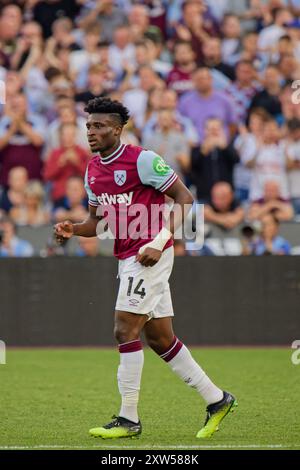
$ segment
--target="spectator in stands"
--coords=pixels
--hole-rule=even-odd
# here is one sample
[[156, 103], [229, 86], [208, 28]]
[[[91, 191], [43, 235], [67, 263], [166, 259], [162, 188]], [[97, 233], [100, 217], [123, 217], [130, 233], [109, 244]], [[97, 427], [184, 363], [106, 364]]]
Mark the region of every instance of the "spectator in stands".
[[147, 41], [148, 47], [150, 54], [150, 62], [151, 66], [156, 73], [165, 81], [168, 75], [172, 68], [172, 64], [170, 63], [171, 59], [170, 53], [165, 47], [162, 36], [161, 31], [159, 31], [159, 34], [152, 32], [152, 25], [151, 27], [151, 31], [145, 33], [145, 37]]
[[[292, 50], [288, 52], [295, 54], [294, 55], [299, 62], [300, 58], [300, 25], [299, 18], [290, 23], [287, 26], [288, 34], [289, 35], [285, 36], [290, 38], [291, 45], [290, 46]], [[284, 53], [283, 51], [282, 49], [282, 53]]]
[[29, 242], [21, 239], [17, 237], [16, 232], [16, 228], [14, 223], [9, 217], [5, 217], [0, 220], [0, 257], [29, 257], [33, 256], [34, 252], [33, 248]]
[[204, 136], [205, 124], [208, 118], [214, 117], [220, 120], [224, 123], [226, 133], [228, 137], [235, 132], [237, 122], [237, 118], [232, 104], [225, 95], [220, 92], [214, 90], [211, 73], [209, 69], [204, 67], [197, 69], [193, 76], [195, 89], [196, 90], [185, 93], [180, 99], [178, 108], [180, 113], [184, 116], [189, 117], [197, 130], [200, 142], [202, 142]]
[[148, 94], [148, 96], [147, 105], [144, 117], [145, 125], [144, 127], [143, 125], [143, 131], [146, 127], [148, 122], [152, 122], [154, 118], [157, 125], [157, 119], [159, 111], [162, 109], [162, 103], [164, 94], [164, 90], [163, 90], [159, 88], [153, 88]]
[[9, 214], [13, 221], [18, 225], [28, 225], [35, 226], [47, 224], [50, 222], [50, 216], [49, 212], [45, 206], [45, 192], [41, 183], [33, 180], [28, 183], [24, 193], [24, 203], [12, 208]]
[[[221, 44], [222, 56], [222, 60], [225, 64], [234, 65], [239, 59], [239, 54], [241, 50], [242, 46], [241, 41], [241, 24], [239, 19], [236, 15], [228, 13], [224, 16], [221, 27], [223, 39]], [[234, 78], [234, 72], [233, 74], [233, 80]]]
[[209, 118], [206, 123], [203, 143], [198, 147], [193, 147], [191, 155], [191, 177], [197, 188], [197, 197], [200, 202], [209, 202], [211, 190], [214, 184], [221, 181], [228, 182], [232, 187], [233, 181], [233, 170], [234, 166], [239, 160], [239, 156], [232, 143], [229, 143], [225, 131], [223, 122], [217, 118]]
[[278, 120], [280, 119], [282, 112], [281, 104], [280, 100], [281, 88], [281, 79], [280, 74], [276, 66], [271, 65], [266, 68], [263, 79], [263, 84], [264, 88], [256, 93], [253, 98], [251, 102], [249, 108], [249, 112], [254, 108], [262, 108]]
[[281, 222], [290, 220], [293, 218], [294, 214], [293, 208], [289, 201], [282, 199], [280, 195], [280, 186], [277, 181], [267, 180], [264, 185], [264, 191], [263, 198], [257, 201], [253, 202], [250, 208], [248, 215], [248, 220], [261, 220], [267, 214], [271, 213], [275, 214], [277, 219]]
[[75, 93], [74, 84], [67, 78], [63, 72], [56, 68], [51, 66], [45, 70], [45, 77], [48, 82], [48, 88], [47, 93], [45, 97], [46, 105], [46, 115], [48, 122], [52, 122], [57, 116], [57, 101], [61, 98], [69, 98], [74, 100]]
[[294, 53], [294, 49], [292, 40], [290, 36], [288, 35], [284, 35], [279, 39], [278, 44], [277, 51], [275, 55], [276, 56], [276, 60], [273, 59], [273, 62], [277, 64], [280, 62], [281, 58], [285, 55], [295, 55]]
[[[128, 17], [128, 20], [133, 42], [141, 41], [145, 37], [147, 32], [152, 29], [150, 25], [150, 14], [149, 10], [146, 5], [139, 4], [135, 4], [131, 6]], [[157, 28], [155, 28], [155, 29], [157, 33]]]
[[250, 31], [245, 34], [242, 40], [242, 48], [239, 55], [235, 56], [233, 59], [236, 63], [240, 60], [244, 60], [252, 62], [253, 65], [256, 71], [259, 72], [263, 71], [266, 65], [267, 61], [260, 52], [257, 45], [258, 41], [258, 33], [255, 31]]
[[29, 9], [28, 14], [32, 15], [34, 20], [39, 23], [42, 27], [43, 33], [45, 38], [51, 37], [52, 27], [53, 23], [60, 17], [65, 17], [69, 18], [73, 20], [79, 11], [79, 5], [77, 0], [43, 0], [41, 1], [33, 1], [29, 7]]
[[52, 187], [51, 196], [54, 203], [54, 207], [59, 207], [61, 203], [63, 203], [66, 192], [66, 184], [68, 179], [72, 176], [79, 176], [83, 177], [86, 169], [87, 162], [89, 158], [89, 153], [85, 150], [76, 144], [76, 128], [74, 124], [65, 124], [61, 127], [60, 134], [60, 146], [52, 151], [46, 162], [44, 170], [44, 180], [52, 183]]
[[143, 145], [146, 147], [163, 156], [165, 160], [176, 172], [183, 179], [186, 172], [188, 172], [190, 160], [189, 155], [190, 151], [187, 139], [181, 132], [180, 126], [176, 126], [176, 118], [173, 111], [167, 110], [161, 110], [158, 114], [158, 124], [157, 128], [153, 133], [149, 135], [149, 138], [144, 140]]
[[[182, 115], [178, 110], [178, 100], [177, 95], [175, 91], [171, 89], [168, 89], [161, 91], [160, 105], [158, 109], [167, 109], [173, 112], [174, 117], [176, 120], [176, 126], [180, 126], [181, 132], [184, 134], [188, 141], [190, 146], [193, 146], [197, 144], [199, 140], [197, 132], [192, 122], [189, 118]], [[142, 132], [143, 139], [148, 139], [155, 130], [157, 126], [158, 112], [153, 112], [151, 117], [147, 121], [143, 129], [143, 134]]]
[[125, 92], [123, 96], [123, 101], [124, 105], [128, 108], [134, 121], [135, 125], [138, 129], [142, 128], [145, 122], [145, 114], [147, 106], [148, 95], [151, 90], [155, 88], [164, 88], [165, 84], [160, 78], [152, 69], [150, 66], [144, 66], [140, 68], [138, 75], [139, 75], [139, 85], [132, 89]]
[[273, 117], [270, 117], [265, 120], [264, 125], [262, 140], [258, 145], [256, 154], [252, 160], [248, 161], [247, 166], [253, 169], [250, 185], [250, 197], [251, 201], [259, 200], [263, 198], [265, 181], [274, 180], [279, 184], [280, 190], [280, 197], [285, 200], [289, 199], [289, 195], [287, 175], [287, 166], [285, 150], [285, 144], [281, 137], [282, 137], [282, 131]]
[[69, 220], [74, 223], [80, 222], [86, 219], [88, 215], [86, 197], [83, 180], [80, 176], [74, 176], [69, 178], [66, 184], [66, 197], [65, 197], [62, 205], [55, 210], [54, 215], [55, 222], [60, 222], [65, 220]]
[[105, 75], [105, 70], [102, 65], [98, 64], [94, 64], [89, 67], [88, 76], [88, 83], [86, 88], [79, 93], [75, 94], [75, 101], [81, 103], [86, 104], [90, 100], [96, 97], [103, 97], [107, 95]]
[[52, 25], [52, 35], [48, 42], [53, 41], [57, 47], [69, 48], [71, 51], [80, 49], [80, 47], [75, 36], [73, 32], [73, 24], [71, 19], [67, 17], [59, 17]]
[[127, 62], [123, 64], [123, 76], [119, 86], [119, 91], [124, 92], [138, 86], [140, 80], [139, 73], [140, 69], [144, 67], [144, 66], [149, 67], [158, 75], [162, 78], [165, 79], [171, 69], [171, 65], [158, 59], [157, 58], [157, 47], [152, 40], [148, 39], [144, 39], [143, 41], [139, 41], [135, 46], [135, 63], [134, 65]]
[[211, 37], [217, 36], [219, 34], [217, 23], [205, 17], [205, 12], [206, 8], [204, 7], [203, 2], [191, 1], [187, 1], [182, 4], [182, 18], [178, 23], [174, 25], [175, 29], [175, 38], [177, 39], [191, 41], [193, 49], [196, 54], [197, 63], [201, 63], [203, 59], [203, 44]]
[[67, 75], [63, 71], [56, 67], [51, 65], [45, 72], [46, 78], [49, 84], [49, 92], [52, 97], [54, 102], [58, 97], [65, 97], [74, 98], [74, 87], [72, 82]]
[[13, 207], [18, 207], [24, 203], [24, 196], [28, 181], [28, 173], [26, 169], [22, 166], [18, 166], [13, 168], [9, 171], [8, 178], [8, 188], [1, 194], [0, 201], [0, 207], [4, 212], [9, 213]]
[[298, 79], [299, 75], [299, 63], [293, 54], [293, 53], [287, 54], [289, 53], [284, 53], [280, 58], [278, 65], [278, 69], [281, 75], [282, 79], [282, 83], [283, 85], [288, 84], [293, 81]]
[[83, 48], [79, 50], [72, 51], [70, 55], [70, 73], [74, 81], [82, 69], [88, 68], [92, 65], [98, 63], [99, 57], [98, 44], [99, 46], [101, 29], [99, 24], [95, 23], [90, 25], [85, 29], [83, 37]]
[[231, 81], [235, 80], [235, 72], [234, 67], [222, 61], [222, 43], [220, 38], [213, 37], [204, 42], [203, 49], [203, 60], [201, 64], [203, 66], [213, 70], [216, 70], [226, 77]]
[[176, 91], [179, 96], [185, 92], [193, 89], [193, 83], [192, 76], [197, 67], [195, 59], [195, 54], [189, 41], [185, 41], [181, 40], [174, 44], [174, 66], [168, 75], [167, 80], [167, 86], [172, 89]]
[[44, 141], [45, 125], [44, 121], [41, 117], [28, 113], [26, 96], [22, 93], [18, 93], [6, 104], [4, 116], [0, 119], [0, 162], [1, 166], [0, 179], [0, 184], [6, 187], [8, 182], [8, 175], [11, 168], [18, 166], [24, 166], [28, 172], [29, 179], [39, 179], [42, 165], [41, 158], [41, 152]]
[[128, 26], [123, 25], [116, 28], [114, 31], [113, 43], [109, 47], [109, 64], [112, 69], [118, 77], [121, 77], [125, 68], [130, 67], [135, 68], [135, 45], [131, 41], [130, 30]]
[[46, 146], [44, 154], [47, 159], [51, 152], [51, 151], [60, 146], [60, 131], [62, 126], [66, 124], [73, 124], [76, 128], [76, 144], [85, 149], [89, 152], [89, 146], [87, 141], [86, 132], [86, 119], [82, 117], [77, 115], [75, 104], [74, 100], [69, 98], [62, 97], [56, 100], [56, 108], [58, 116], [49, 126], [47, 135]]
[[0, 20], [0, 44], [4, 59], [6, 64], [8, 64], [11, 56], [15, 50], [18, 40], [18, 35], [20, 31], [22, 22], [22, 15], [20, 7], [16, 5], [10, 4], [3, 7], [1, 11]]
[[35, 62], [41, 58], [43, 41], [42, 32], [41, 26], [37, 23], [32, 21], [26, 23], [21, 27], [20, 36], [17, 42], [17, 46], [15, 51], [11, 58], [10, 65], [14, 70], [18, 70], [22, 71], [22, 69], [29, 60], [30, 56], [36, 53], [35, 49], [38, 48], [38, 53], [35, 58]]
[[286, 145], [287, 166], [288, 172], [289, 185], [291, 201], [293, 205], [296, 214], [300, 216], [300, 119], [295, 118], [288, 121], [287, 125], [288, 133]]
[[96, 22], [100, 23], [101, 29], [101, 40], [110, 42], [111, 43], [113, 39], [113, 33], [117, 26], [128, 24], [127, 18], [124, 12], [115, 6], [114, 0], [96, 0], [89, 5], [79, 21], [79, 25], [81, 29], [83, 29]]
[[100, 240], [96, 237], [78, 237], [79, 247], [79, 248], [76, 253], [78, 257], [79, 256], [84, 257], [84, 256], [93, 257], [98, 256], [100, 253]]
[[[5, 79], [5, 99], [6, 103], [10, 102], [13, 97], [17, 94], [21, 93], [22, 91], [22, 87], [24, 86], [24, 82], [23, 79], [19, 73], [15, 71], [7, 70], [3, 77], [2, 76], [3, 82]], [[3, 115], [5, 111], [5, 106], [0, 101], [0, 118], [4, 116]]]
[[226, 182], [219, 182], [212, 187], [211, 194], [211, 199], [209, 203], [205, 205], [204, 212], [205, 222], [211, 223], [217, 225], [226, 230], [231, 230], [243, 222], [244, 212], [239, 203], [234, 197], [234, 192], [230, 184]]
[[261, 221], [262, 223], [261, 235], [258, 239], [254, 245], [252, 254], [257, 255], [289, 255], [291, 252], [291, 247], [288, 241], [278, 235], [280, 222], [277, 218], [272, 212], [263, 216]]
[[237, 63], [236, 68], [236, 80], [230, 85], [225, 89], [225, 93], [234, 105], [239, 123], [241, 124], [245, 123], [247, 117], [248, 111], [249, 106], [253, 97], [257, 92], [260, 88], [259, 84], [256, 79], [256, 72], [252, 63], [252, 62], [243, 60]]
[[[6, 104], [0, 104], [0, 207], [5, 213], [22, 202], [22, 195], [27, 179], [38, 179], [43, 163], [59, 148], [64, 155], [76, 155], [80, 146], [86, 160], [90, 152], [86, 136], [84, 104], [95, 96], [110, 96], [123, 102], [130, 110], [132, 119], [126, 127], [122, 142], [137, 145], [141, 143], [164, 155], [189, 185], [194, 181], [199, 198], [209, 202], [212, 185], [222, 180], [231, 185], [234, 170], [233, 189], [246, 208], [252, 203], [263, 205], [265, 183], [269, 181], [279, 184], [279, 202], [290, 210], [289, 195], [296, 211], [300, 215], [299, 123], [300, 117], [299, 92], [290, 81], [299, 78], [300, 43], [299, 0], [178, 0], [170, 2], [163, 0], [87, 0], [19, 0], [15, 2], [3, 0], [0, 15], [0, 102], [3, 81], [6, 85]], [[75, 174], [78, 186], [85, 165], [80, 157], [75, 165], [76, 156], [62, 163], [59, 175], [47, 180], [44, 191], [58, 191], [61, 205], [66, 203], [66, 187], [63, 179]], [[183, 140], [192, 149], [191, 172], [187, 176], [177, 161]], [[77, 125], [73, 150], [61, 148], [61, 129], [69, 126], [70, 140], [74, 141], [73, 125]], [[226, 131], [213, 131], [209, 139], [207, 129], [221, 126]], [[22, 99], [27, 102], [25, 113], [20, 112]], [[279, 127], [269, 122], [269, 115], [276, 119]], [[172, 121], [173, 129], [167, 126]]]
[[241, 125], [239, 128], [239, 133], [234, 142], [234, 146], [238, 152], [240, 159], [239, 163], [234, 168], [234, 185], [236, 196], [242, 203], [246, 203], [249, 199], [249, 193], [252, 169], [247, 167], [248, 163], [252, 161], [255, 157], [258, 149], [258, 146], [261, 141], [264, 127], [264, 123], [269, 117], [268, 113], [262, 108], [253, 108], [249, 115], [248, 126]]
[[272, 24], [262, 29], [259, 35], [258, 46], [260, 50], [266, 53], [272, 53], [274, 46], [277, 46], [278, 41], [282, 36], [286, 34], [285, 24], [287, 24], [293, 20], [293, 16], [287, 8], [282, 8], [280, 7], [273, 10], [273, 20]]

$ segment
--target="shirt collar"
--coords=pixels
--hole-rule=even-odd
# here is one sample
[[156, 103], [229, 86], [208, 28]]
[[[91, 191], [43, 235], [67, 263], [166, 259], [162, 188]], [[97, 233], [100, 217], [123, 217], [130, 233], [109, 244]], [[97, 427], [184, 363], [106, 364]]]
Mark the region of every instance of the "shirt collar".
[[125, 144], [120, 143], [119, 147], [111, 154], [104, 157], [100, 156], [102, 155], [100, 153], [99, 156], [101, 163], [106, 164], [110, 163], [116, 159], [123, 154], [124, 151], [126, 146]]

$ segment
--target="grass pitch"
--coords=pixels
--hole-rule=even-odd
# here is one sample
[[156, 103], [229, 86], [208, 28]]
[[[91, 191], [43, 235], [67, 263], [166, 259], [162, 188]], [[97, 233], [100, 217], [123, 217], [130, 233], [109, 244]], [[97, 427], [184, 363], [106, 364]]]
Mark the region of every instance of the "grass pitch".
[[196, 392], [188, 387], [175, 376], [164, 362], [149, 350], [145, 350], [145, 361], [140, 399], [140, 414], [143, 425], [143, 433], [140, 439], [104, 440], [88, 437], [89, 428], [106, 424], [112, 415], [118, 413], [120, 400], [117, 387], [116, 374], [118, 363], [118, 354], [116, 350], [88, 349], [39, 349], [7, 350], [7, 365], [0, 365], [1, 408], [0, 449], [9, 448], [89, 449], [132, 448], [154, 449], [233, 448], [283, 448], [300, 449], [300, 365], [296, 366], [291, 363], [291, 350], [287, 349], [192, 349], [193, 354], [196, 359], [219, 386], [235, 394], [239, 403], [237, 411], [226, 418], [213, 438], [200, 441], [194, 437], [202, 425], [205, 417], [205, 404]]

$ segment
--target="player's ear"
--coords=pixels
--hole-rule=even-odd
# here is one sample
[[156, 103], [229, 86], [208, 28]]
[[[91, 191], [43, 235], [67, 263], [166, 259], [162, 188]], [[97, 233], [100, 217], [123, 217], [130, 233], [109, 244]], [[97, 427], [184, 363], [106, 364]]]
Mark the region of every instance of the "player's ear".
[[120, 135], [122, 130], [122, 126], [115, 126], [114, 130], [114, 134], [115, 136], [119, 136]]

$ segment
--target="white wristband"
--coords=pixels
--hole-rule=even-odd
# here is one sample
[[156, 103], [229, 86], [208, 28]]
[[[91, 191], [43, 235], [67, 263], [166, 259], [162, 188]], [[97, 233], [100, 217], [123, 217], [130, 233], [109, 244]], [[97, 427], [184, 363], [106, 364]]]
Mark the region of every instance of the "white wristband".
[[172, 234], [169, 230], [164, 227], [161, 230], [154, 239], [150, 242], [142, 246], [139, 250], [139, 254], [142, 254], [145, 250], [147, 247], [152, 248], [161, 251], [163, 251], [163, 249], [166, 244], [172, 236]]

